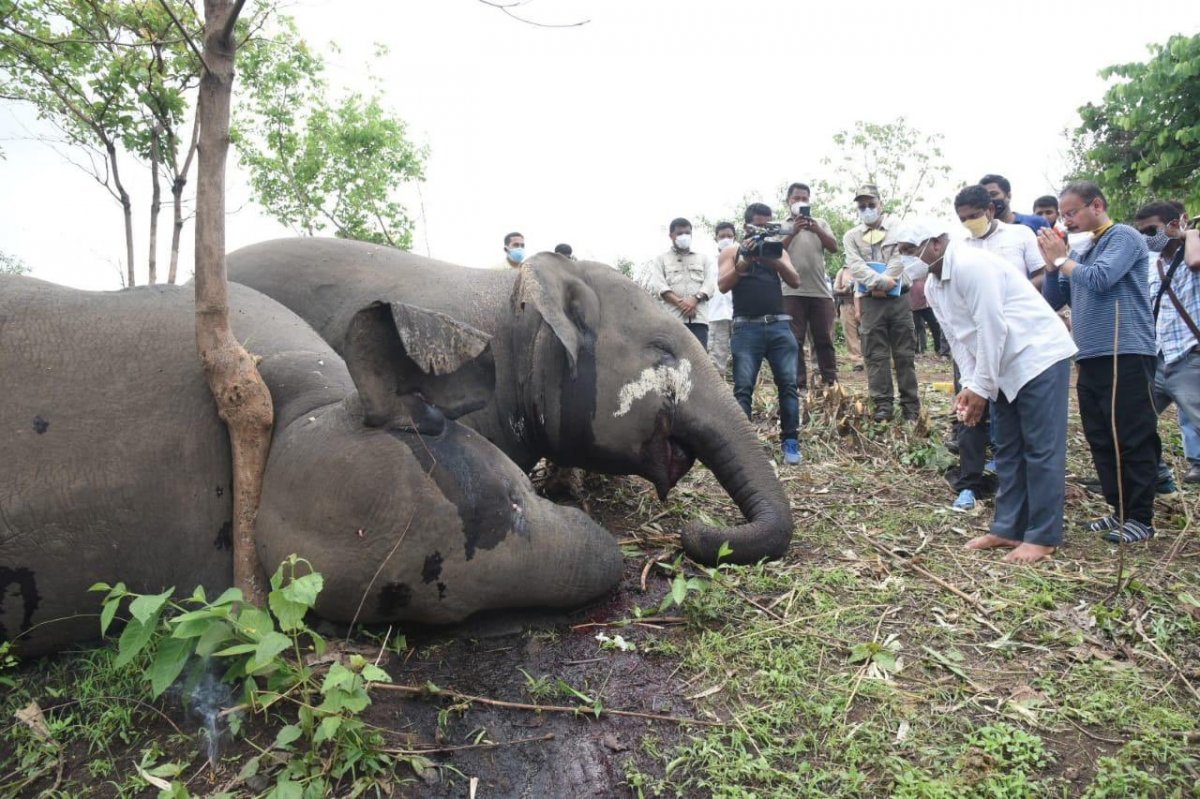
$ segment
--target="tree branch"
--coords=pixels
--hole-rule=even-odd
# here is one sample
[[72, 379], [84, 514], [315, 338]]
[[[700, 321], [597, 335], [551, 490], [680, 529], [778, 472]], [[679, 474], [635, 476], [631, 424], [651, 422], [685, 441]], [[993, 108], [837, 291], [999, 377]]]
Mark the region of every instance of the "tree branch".
[[201, 64], [206, 72], [211, 72], [207, 63], [203, 55], [174, 12], [170, 7], [167, 0], [158, 0], [162, 7], [170, 17]]
[[519, 16], [513, 13], [511, 9], [525, 4], [523, 0], [517, 0], [514, 2], [496, 2], [493, 0], [477, 0], [485, 5], [500, 10], [507, 15], [515, 20], [532, 26], [546, 28], [565, 28], [578, 27], [589, 23], [591, 19], [586, 19], [577, 22], [556, 24], [548, 23], [542, 23]]
[[221, 40], [226, 41], [232, 37], [236, 23], [245, 3], [245, 0], [235, 0], [234, 5], [228, 16], [224, 27], [221, 32]]

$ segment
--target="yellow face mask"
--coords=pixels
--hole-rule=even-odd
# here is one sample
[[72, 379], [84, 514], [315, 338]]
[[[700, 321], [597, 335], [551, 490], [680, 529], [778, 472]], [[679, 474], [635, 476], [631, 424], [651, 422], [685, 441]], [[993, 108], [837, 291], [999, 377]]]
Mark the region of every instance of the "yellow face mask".
[[981, 238], [989, 231], [991, 222], [985, 215], [975, 218], [966, 220], [962, 222], [963, 226], [969, 231], [972, 237], [977, 238]]

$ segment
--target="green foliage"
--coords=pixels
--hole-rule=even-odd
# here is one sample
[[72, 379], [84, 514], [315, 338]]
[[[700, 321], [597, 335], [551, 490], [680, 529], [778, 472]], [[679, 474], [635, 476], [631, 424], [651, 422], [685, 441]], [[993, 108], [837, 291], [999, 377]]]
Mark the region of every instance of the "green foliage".
[[[293, 555], [283, 562], [271, 578], [267, 610], [246, 605], [239, 589], [229, 589], [210, 602], [201, 587], [182, 601], [171, 600], [173, 589], [154, 595], [133, 594], [123, 585], [96, 584], [92, 590], [105, 591], [101, 617], [102, 632], [106, 631], [127, 599], [129, 617], [118, 643], [115, 668], [134, 663], [152, 698], [157, 698], [187, 670], [189, 683], [197, 682], [208, 664], [219, 664], [223, 680], [241, 685], [244, 701], [253, 711], [264, 714], [280, 706], [290, 723], [280, 728], [273, 743], [245, 764], [240, 777], [247, 780], [261, 770], [270, 772], [275, 784], [269, 796], [322, 796], [348, 788], [355, 794], [391, 773], [395, 760], [381, 751], [384, 742], [380, 734], [358, 717], [371, 704], [367, 686], [373, 682], [391, 682], [388, 674], [358, 654], [332, 662], [323, 674], [306, 660], [306, 655], [323, 656], [327, 643], [303, 622], [323, 589], [323, 578], [306, 561]], [[144, 762], [138, 773], [167, 797], [185, 797], [187, 792], [174, 780], [173, 763], [151, 768]]]
[[328, 99], [324, 60], [301, 39], [291, 19], [281, 18], [277, 34], [239, 55], [239, 75], [251, 91], [236, 107], [231, 132], [241, 163], [249, 170], [254, 197], [275, 219], [308, 236], [330, 231], [340, 237], [376, 242], [407, 249], [411, 244], [413, 223], [394, 193], [401, 183], [422, 180], [425, 151], [408, 141], [405, 123], [383, 107], [379, 92], [366, 96], [354, 92], [334, 102]]
[[1200, 203], [1200, 35], [1173, 35], [1166, 43], [1149, 46], [1151, 56], [1147, 62], [1113, 65], [1101, 71], [1102, 78], [1119, 80], [1107, 90], [1101, 103], [1080, 107], [1081, 124], [1074, 132], [1073, 150], [1077, 155], [1072, 177], [1091, 177], [1104, 189], [1116, 218], [1129, 218], [1139, 205], [1152, 198], [1175, 199], [1191, 206]]
[[31, 269], [19, 258], [4, 252], [0, 251], [0, 274], [20, 275], [28, 273]]
[[883, 123], [857, 121], [853, 128], [834, 133], [833, 142], [837, 156], [823, 160], [823, 165], [831, 168], [831, 175], [813, 185], [814, 199], [820, 198], [833, 206], [846, 208], [848, 215], [856, 189], [866, 183], [878, 185], [886, 211], [903, 218], [911, 212], [946, 211], [951, 198], [947, 192], [950, 167], [945, 161], [941, 147], [942, 134], [926, 134], [909, 125], [902, 116], [893, 122]]

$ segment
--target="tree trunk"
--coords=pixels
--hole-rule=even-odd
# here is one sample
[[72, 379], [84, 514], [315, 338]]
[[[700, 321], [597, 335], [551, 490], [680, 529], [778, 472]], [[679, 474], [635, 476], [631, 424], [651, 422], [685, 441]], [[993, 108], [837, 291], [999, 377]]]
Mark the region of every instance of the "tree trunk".
[[117, 190], [123, 211], [125, 232], [127, 265], [127, 288], [133, 288], [136, 284], [135, 277], [132, 220], [132, 205], [130, 196], [120, 180], [115, 143], [111, 141], [105, 141], [106, 149], [109, 161], [111, 165], [114, 184]]
[[149, 232], [148, 279], [148, 285], [155, 285], [157, 280], [157, 225], [161, 204], [161, 191], [159, 170], [161, 161], [159, 144], [161, 132], [161, 126], [156, 123], [151, 132], [150, 155], [151, 155], [150, 168], [152, 179], [152, 195], [150, 207]]
[[264, 604], [266, 582], [255, 551], [254, 528], [273, 423], [273, 410], [269, 391], [257, 371], [256, 360], [238, 342], [230, 329], [225, 254], [225, 167], [229, 141], [230, 108], [236, 46], [232, 27], [242, 7], [242, 0], [205, 0], [204, 68], [200, 85], [198, 112], [200, 121], [195, 258], [196, 326], [198, 352], [220, 415], [228, 427], [232, 453], [233, 492], [234, 582], [249, 603]]
[[174, 175], [172, 184], [173, 206], [173, 224], [168, 283], [174, 285], [176, 281], [181, 233], [184, 222], [182, 212], [182, 195], [187, 182], [187, 177], [198, 146], [199, 122], [198, 108], [194, 123], [191, 138], [182, 169], [176, 169], [175, 148], [172, 149], [172, 166]]

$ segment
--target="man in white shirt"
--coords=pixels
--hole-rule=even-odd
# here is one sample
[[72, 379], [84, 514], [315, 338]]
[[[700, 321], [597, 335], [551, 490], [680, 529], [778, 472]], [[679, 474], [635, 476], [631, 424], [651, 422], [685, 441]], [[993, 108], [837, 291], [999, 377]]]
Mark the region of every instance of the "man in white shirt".
[[707, 350], [708, 335], [708, 302], [717, 291], [717, 268], [714, 259], [706, 254], [693, 252], [691, 248], [692, 226], [687, 219], [677, 218], [671, 221], [668, 231], [673, 247], [650, 261], [642, 274], [642, 282], [645, 289], [659, 300], [665, 310], [685, 324]]
[[895, 237], [909, 280], [928, 275], [925, 294], [939, 321], [961, 371], [962, 389], [955, 399], [955, 411], [966, 426], [977, 426], [990, 400], [994, 409], [996, 433], [996, 469], [999, 482], [995, 514], [989, 533], [969, 541], [967, 549], [1011, 548], [1004, 560], [1011, 563], [1034, 563], [1050, 557], [1062, 540], [1065, 491], [1067, 410], [1072, 357], [1078, 350], [1054, 312], [1023, 274], [995, 254], [959, 244], [951, 246], [948, 225], [930, 222], [905, 224]]
[[[733, 303], [731, 293], [718, 290], [708, 303], [708, 314], [709, 334], [708, 349], [710, 358], [720, 375], [724, 378], [727, 372], [731, 354], [730, 344], [733, 313]], [[723, 222], [716, 225], [715, 234], [718, 252], [724, 251], [727, 247], [736, 245], [736, 228], [731, 222]]]

